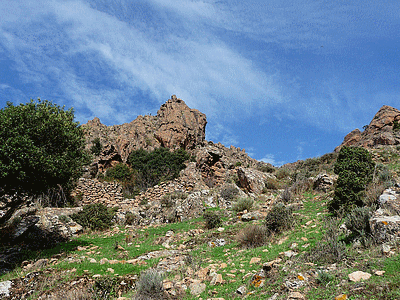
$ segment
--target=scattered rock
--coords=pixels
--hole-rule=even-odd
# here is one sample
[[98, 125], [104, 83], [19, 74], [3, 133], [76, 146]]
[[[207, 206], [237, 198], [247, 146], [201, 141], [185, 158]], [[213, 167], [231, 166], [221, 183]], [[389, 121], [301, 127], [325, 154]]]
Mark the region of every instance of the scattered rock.
[[360, 271], [356, 271], [348, 275], [350, 281], [357, 282], [363, 280], [368, 280], [372, 275], [368, 273]]
[[261, 260], [261, 258], [257, 257], [253, 257], [252, 259], [251, 257], [250, 264], [259, 263]]
[[12, 286], [12, 282], [10, 281], [2, 281], [4, 282], [0, 282], [0, 298], [6, 297], [10, 296], [10, 290]]
[[290, 300], [304, 300], [306, 299], [303, 294], [302, 294], [299, 292], [290, 292], [287, 299]]
[[242, 221], [247, 222], [255, 220], [257, 220], [263, 217], [261, 213], [257, 211], [252, 211], [254, 212], [249, 212], [242, 215], [241, 218]]
[[246, 286], [243, 285], [239, 287], [236, 291], [237, 294], [242, 295], [246, 294], [247, 289]]
[[193, 295], [198, 295], [205, 291], [206, 287], [206, 284], [199, 281], [200, 280], [195, 280], [189, 285], [190, 293]]

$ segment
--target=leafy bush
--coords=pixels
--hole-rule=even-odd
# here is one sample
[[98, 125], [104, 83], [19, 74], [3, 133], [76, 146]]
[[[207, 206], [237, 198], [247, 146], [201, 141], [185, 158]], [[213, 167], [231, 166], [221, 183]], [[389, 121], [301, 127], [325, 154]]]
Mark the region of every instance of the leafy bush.
[[318, 274], [316, 279], [317, 283], [318, 281], [320, 284], [327, 285], [331, 280], [332, 282], [333, 276], [327, 272], [323, 270], [321, 270], [317, 271], [317, 275]]
[[136, 283], [136, 290], [137, 292], [134, 298], [136, 300], [141, 300], [164, 299], [163, 277], [157, 270], [153, 269], [147, 269], [141, 273], [139, 280]]
[[233, 206], [233, 210], [236, 212], [240, 212], [245, 210], [250, 211], [252, 208], [254, 203], [253, 199], [249, 198], [240, 198], [235, 202]]
[[363, 198], [365, 194], [364, 192], [367, 186], [372, 180], [375, 164], [372, 160], [371, 154], [365, 148], [351, 147], [342, 147], [339, 153], [339, 155], [334, 167], [334, 172], [339, 175], [333, 199], [328, 205], [330, 211], [335, 214], [339, 212], [348, 212], [356, 206], [364, 206]]
[[333, 218], [327, 218], [324, 223], [326, 231], [323, 240], [318, 242], [309, 254], [310, 259], [312, 262], [325, 263], [339, 263], [345, 258], [347, 254], [347, 250], [344, 242], [339, 240], [339, 221]]
[[222, 224], [222, 220], [219, 214], [211, 210], [206, 210], [203, 215], [204, 220], [205, 218], [206, 224], [206, 228], [209, 229], [215, 228], [220, 226]]
[[231, 185], [225, 185], [222, 189], [220, 193], [221, 197], [225, 199], [226, 200], [231, 201], [237, 196], [239, 192], [237, 188], [235, 186]]
[[395, 131], [399, 131], [400, 129], [400, 123], [396, 120], [394, 120], [393, 125], [393, 130]]
[[175, 191], [172, 193], [164, 194], [160, 201], [162, 207], [170, 208], [173, 207], [178, 199], [186, 199], [188, 195], [187, 194], [187, 193], [179, 191]]
[[95, 138], [92, 142], [92, 147], [91, 145], [90, 151], [91, 153], [97, 156], [99, 156], [101, 152], [103, 147], [100, 141], [100, 138]]
[[276, 173], [276, 178], [279, 179], [283, 179], [289, 176], [290, 176], [290, 170], [286, 167], [281, 167], [281, 169], [280, 167]]
[[68, 216], [64, 215], [60, 215], [58, 218], [60, 222], [61, 222], [65, 224], [69, 222], [70, 220], [70, 218]]
[[127, 212], [125, 216], [125, 223], [128, 225], [134, 225], [136, 223], [137, 219], [136, 215], [135, 215], [131, 212]]
[[90, 204], [83, 207], [82, 211], [81, 211], [72, 215], [71, 214], [71, 218], [85, 228], [89, 228], [93, 230], [102, 230], [110, 228], [112, 224], [112, 220], [115, 214], [116, 209], [107, 208], [106, 206], [100, 203], [95, 204]]
[[93, 288], [96, 299], [114, 299], [117, 295], [118, 283], [118, 279], [114, 277], [106, 276], [107, 277], [103, 277], [96, 279], [95, 283]]
[[279, 233], [285, 230], [292, 228], [294, 225], [294, 217], [291, 209], [286, 207], [281, 203], [277, 203], [271, 210], [267, 215], [265, 219], [264, 223], [267, 229], [275, 233]]
[[346, 216], [345, 223], [347, 229], [351, 231], [351, 238], [354, 239], [358, 238], [363, 245], [366, 246], [372, 241], [371, 229], [370, 227], [369, 220], [372, 215], [372, 208], [368, 207], [356, 207]]
[[166, 148], [160, 147], [151, 152], [146, 151], [142, 149], [136, 150], [130, 153], [127, 162], [135, 172], [135, 184], [139, 189], [143, 190], [155, 185], [163, 181], [171, 180], [178, 177], [180, 171], [186, 167], [184, 162], [190, 159], [190, 155], [184, 150], [180, 149], [173, 152]]
[[270, 164], [264, 163], [266, 164], [262, 164], [262, 165], [257, 167], [257, 171], [258, 170], [265, 173], [271, 173], [275, 172], [276, 168]]
[[[280, 188], [280, 184], [278, 182], [275, 178], [267, 178], [265, 182], [265, 189], [270, 190], [278, 190]], [[266, 192], [265, 190], [264, 192]]]
[[289, 188], [286, 188], [281, 194], [281, 198], [284, 203], [288, 203], [291, 202], [292, 197], [291, 192]]
[[239, 244], [243, 247], [250, 248], [254, 248], [259, 247], [265, 245], [268, 240], [269, 234], [269, 232], [265, 226], [255, 225], [249, 225], [239, 232], [236, 238]]
[[115, 180], [123, 182], [130, 181], [130, 178], [131, 180], [133, 174], [131, 169], [125, 164], [121, 163], [120, 163], [112, 167], [107, 169], [105, 176], [106, 181], [107, 180]]

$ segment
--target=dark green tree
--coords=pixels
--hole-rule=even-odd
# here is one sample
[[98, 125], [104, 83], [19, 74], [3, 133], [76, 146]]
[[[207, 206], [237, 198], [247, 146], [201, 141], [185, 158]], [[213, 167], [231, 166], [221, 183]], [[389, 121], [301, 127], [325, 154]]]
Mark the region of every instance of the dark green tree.
[[340, 151], [334, 167], [334, 171], [338, 176], [337, 184], [335, 190], [333, 200], [329, 203], [328, 207], [331, 212], [335, 214], [339, 212], [350, 212], [353, 207], [360, 207], [364, 205], [363, 199], [365, 190], [368, 184], [372, 181], [375, 164], [372, 160], [371, 154], [366, 149], [358, 147], [342, 147]]
[[100, 138], [95, 138], [92, 143], [92, 145], [90, 149], [90, 152], [95, 155], [97, 156], [100, 155], [101, 152], [103, 147], [101, 143]]
[[72, 108], [67, 110], [47, 100], [43, 101], [39, 99], [36, 101], [32, 100], [28, 103], [15, 106], [9, 101], [6, 107], [0, 110], [0, 201], [5, 201], [9, 211], [0, 219], [0, 225], [5, 223], [11, 216], [14, 211], [23, 204], [26, 197], [40, 195], [54, 188], [62, 186], [66, 190], [72, 187], [72, 183], [82, 174], [82, 166], [88, 161], [88, 155], [84, 148], [85, 143], [83, 130], [74, 119], [74, 113]]

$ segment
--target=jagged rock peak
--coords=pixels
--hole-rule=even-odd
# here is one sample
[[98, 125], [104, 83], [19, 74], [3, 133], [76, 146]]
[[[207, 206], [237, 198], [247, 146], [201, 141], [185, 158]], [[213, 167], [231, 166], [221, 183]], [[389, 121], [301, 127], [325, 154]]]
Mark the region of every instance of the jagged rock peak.
[[396, 145], [400, 144], [400, 111], [397, 109], [390, 106], [384, 105], [380, 109], [375, 115], [370, 124], [366, 126], [364, 131], [362, 132], [358, 129], [356, 129], [347, 134], [342, 144], [335, 149], [336, 153], [343, 146], [359, 146], [367, 148], [372, 148], [381, 145]]
[[82, 125], [85, 129], [86, 133], [87, 148], [90, 148], [94, 139], [98, 137], [103, 145], [113, 145], [118, 155], [125, 161], [132, 150], [143, 149], [152, 150], [159, 147], [166, 147], [172, 149], [182, 148], [187, 149], [194, 149], [196, 146], [205, 144], [205, 128], [207, 123], [205, 115], [197, 110], [189, 108], [183, 100], [172, 95], [170, 99], [160, 107], [156, 116], [139, 116], [131, 122], [119, 125], [107, 126], [101, 123], [98, 117]]

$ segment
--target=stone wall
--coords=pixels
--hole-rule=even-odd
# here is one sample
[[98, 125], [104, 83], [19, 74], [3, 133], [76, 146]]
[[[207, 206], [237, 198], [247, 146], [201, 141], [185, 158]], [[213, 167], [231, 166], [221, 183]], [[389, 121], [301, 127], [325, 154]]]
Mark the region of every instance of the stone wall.
[[120, 206], [118, 205], [125, 200], [124, 199], [121, 185], [115, 182], [100, 182], [99, 180], [95, 179], [80, 178], [78, 184], [73, 193], [74, 196], [80, 201], [79, 205], [85, 205], [95, 203], [102, 203], [110, 207]]
[[122, 190], [122, 186], [116, 182], [102, 182], [96, 179], [80, 178], [78, 185], [72, 194], [79, 199], [81, 205], [85, 205], [95, 203], [102, 203], [109, 207], [118, 207], [124, 209], [128, 209], [133, 206], [137, 206], [144, 201], [149, 202], [159, 201], [163, 195], [177, 191], [186, 192], [192, 191], [195, 185], [195, 181], [178, 179], [160, 184], [148, 189], [147, 191], [140, 194], [133, 199], [125, 199]]

